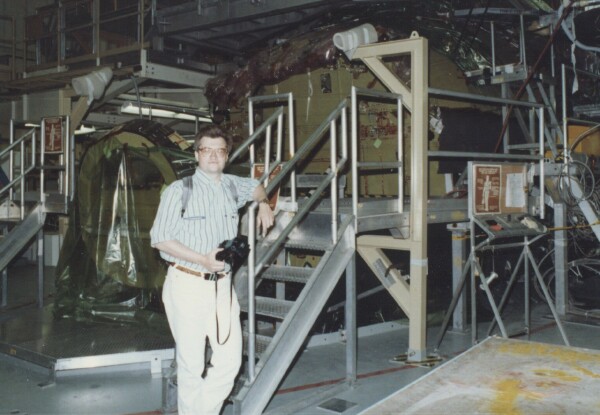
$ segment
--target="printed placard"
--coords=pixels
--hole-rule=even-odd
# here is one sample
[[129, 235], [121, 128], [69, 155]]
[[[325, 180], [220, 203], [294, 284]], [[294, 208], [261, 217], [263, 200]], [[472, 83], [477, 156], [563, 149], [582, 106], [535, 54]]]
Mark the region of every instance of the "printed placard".
[[474, 165], [474, 213], [479, 215], [490, 214], [497, 214], [501, 212], [500, 200], [502, 184], [501, 175], [501, 165]]
[[44, 151], [47, 153], [63, 153], [63, 119], [60, 117], [53, 117], [51, 118], [44, 118], [43, 121], [45, 138], [44, 143]]

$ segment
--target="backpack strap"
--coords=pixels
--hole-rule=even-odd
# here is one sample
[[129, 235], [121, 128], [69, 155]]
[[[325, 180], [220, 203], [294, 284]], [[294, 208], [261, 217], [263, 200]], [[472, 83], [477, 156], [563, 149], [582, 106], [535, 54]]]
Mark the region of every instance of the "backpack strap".
[[[187, 176], [182, 179], [183, 187], [182, 191], [181, 208], [181, 217], [183, 217], [189, 200], [192, 192], [193, 184], [192, 176]], [[230, 179], [230, 191], [236, 205], [237, 207], [238, 200], [238, 196], [237, 189], [233, 181]]]
[[182, 179], [183, 187], [182, 191], [181, 210], [181, 217], [183, 217], [191, 194], [193, 184], [192, 177], [193, 176], [187, 176]]
[[230, 180], [230, 191], [236, 205], [236, 209], [237, 209], [238, 197], [237, 189], [233, 181], [234, 180]]

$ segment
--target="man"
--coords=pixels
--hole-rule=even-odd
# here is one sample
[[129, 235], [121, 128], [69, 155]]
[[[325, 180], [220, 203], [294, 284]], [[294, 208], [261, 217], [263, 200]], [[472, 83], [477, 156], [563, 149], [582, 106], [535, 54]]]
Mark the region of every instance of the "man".
[[[182, 208], [183, 180], [177, 180], [164, 190], [151, 232], [151, 243], [170, 265], [163, 289], [163, 299], [170, 327], [176, 343], [176, 356], [178, 368], [178, 410], [180, 415], [203, 415], [218, 414], [224, 401], [230, 393], [241, 363], [242, 340], [238, 301], [231, 287], [231, 275], [227, 264], [216, 259], [220, 243], [234, 238], [238, 232], [238, 209], [251, 200], [259, 201], [257, 223], [263, 234], [274, 224], [274, 216], [269, 206], [265, 189], [256, 180], [222, 173], [233, 145], [231, 137], [218, 126], [210, 125], [201, 129], [196, 136], [194, 146], [198, 166], [192, 178], [192, 188], [189, 202]], [[212, 350], [211, 365], [203, 378], [205, 368], [205, 347], [207, 337]]]

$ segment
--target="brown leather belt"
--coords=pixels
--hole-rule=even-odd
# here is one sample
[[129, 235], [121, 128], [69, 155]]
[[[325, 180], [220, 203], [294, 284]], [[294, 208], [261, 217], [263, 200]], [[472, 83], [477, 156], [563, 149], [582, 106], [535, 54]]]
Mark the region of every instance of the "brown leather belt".
[[204, 278], [205, 280], [214, 281], [221, 278], [225, 277], [228, 273], [224, 272], [218, 272], [214, 273], [204, 272], [197, 271], [183, 266], [172, 262], [167, 262], [167, 264], [181, 271], [191, 275]]

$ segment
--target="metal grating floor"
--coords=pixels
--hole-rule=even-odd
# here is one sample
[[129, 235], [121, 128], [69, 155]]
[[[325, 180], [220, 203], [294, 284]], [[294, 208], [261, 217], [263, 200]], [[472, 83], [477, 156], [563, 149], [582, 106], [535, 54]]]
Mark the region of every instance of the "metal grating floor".
[[[50, 305], [41, 310], [33, 310], [19, 317], [0, 324], [0, 352], [49, 368], [64, 369], [88, 368], [149, 361], [157, 358], [163, 360], [172, 358], [174, 345], [168, 326], [149, 327], [144, 325], [122, 325], [110, 323], [84, 323], [66, 319], [55, 320], [52, 315], [52, 306]], [[95, 357], [94, 362], [85, 358]], [[68, 360], [70, 364], [60, 364]], [[113, 356], [120, 356], [116, 360]], [[78, 358], [80, 363], [75, 363]]]

